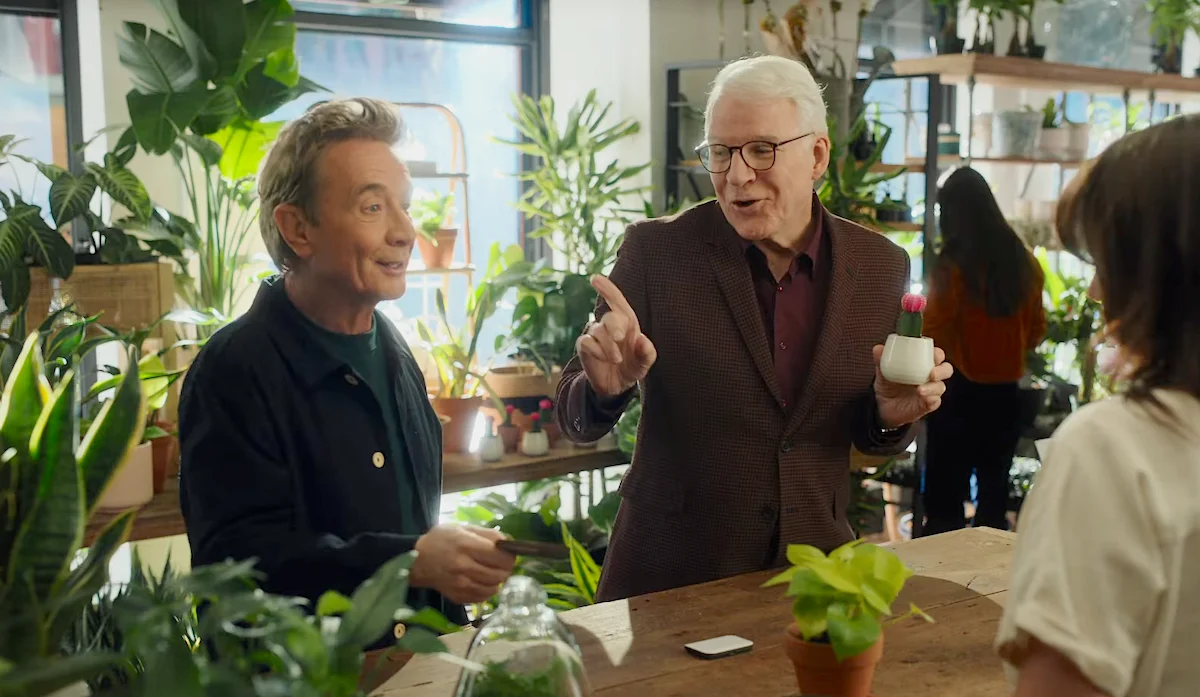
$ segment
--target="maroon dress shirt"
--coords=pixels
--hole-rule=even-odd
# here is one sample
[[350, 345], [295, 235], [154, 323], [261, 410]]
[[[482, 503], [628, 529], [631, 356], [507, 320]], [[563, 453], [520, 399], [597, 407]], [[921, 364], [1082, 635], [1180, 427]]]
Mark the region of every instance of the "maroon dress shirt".
[[773, 351], [774, 368], [788, 409], [798, 401], [810, 366], [819, 331], [831, 273], [831, 255], [826, 236], [822, 207], [814, 197], [813, 210], [816, 225], [803, 251], [796, 256], [784, 276], [777, 281], [769, 268], [765, 254], [750, 242], [743, 242], [768, 342]]

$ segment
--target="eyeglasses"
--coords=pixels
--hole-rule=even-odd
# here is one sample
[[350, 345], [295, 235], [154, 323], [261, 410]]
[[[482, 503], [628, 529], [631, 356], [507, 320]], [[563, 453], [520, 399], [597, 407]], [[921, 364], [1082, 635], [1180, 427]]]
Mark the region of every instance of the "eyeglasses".
[[732, 146], [717, 144], [699, 146], [695, 151], [705, 169], [714, 174], [727, 172], [731, 168], [734, 152], [739, 153], [746, 165], [756, 171], [764, 171], [769, 169], [775, 164], [777, 148], [815, 134], [811, 132], [782, 142], [756, 141], [748, 142], [740, 146]]

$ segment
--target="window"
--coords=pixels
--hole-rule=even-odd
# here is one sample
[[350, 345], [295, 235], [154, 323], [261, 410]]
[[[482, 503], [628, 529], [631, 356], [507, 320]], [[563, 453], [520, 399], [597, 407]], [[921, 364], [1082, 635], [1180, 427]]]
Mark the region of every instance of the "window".
[[[434, 315], [436, 292], [442, 288], [451, 326], [463, 327], [468, 280], [479, 281], [493, 243], [505, 247], [523, 242], [522, 217], [515, 206], [520, 194], [521, 155], [513, 148], [495, 142], [493, 138], [517, 139], [517, 131], [509, 120], [513, 94], [537, 91], [534, 66], [537, 49], [529, 23], [518, 0], [426, 0], [388, 7], [372, 33], [363, 33], [358, 19], [337, 14], [313, 15], [315, 6], [339, 13], [376, 10], [353, 0], [295, 3], [302, 11], [296, 49], [302, 73], [339, 97], [370, 96], [401, 104], [437, 104], [449, 108], [461, 124], [466, 160], [453, 161], [455, 133], [444, 114], [433, 108], [402, 107], [408, 135], [401, 152], [413, 171], [415, 192], [444, 193], [453, 189], [455, 213], [452, 226], [460, 230], [454, 253], [455, 267], [467, 260], [464, 218], [469, 231], [471, 276], [464, 273], [411, 273], [405, 296], [383, 309], [411, 336], [408, 320]], [[282, 109], [276, 118], [292, 119], [314, 102], [330, 98], [331, 94], [310, 94]], [[490, 358], [495, 337], [503, 322], [489, 321], [479, 343], [481, 361]], [[488, 29], [485, 37], [470, 27], [456, 28], [446, 22], [515, 28]], [[466, 172], [466, 180], [423, 176], [430, 169], [442, 175]], [[396, 26], [400, 35], [387, 35]], [[410, 21], [414, 17], [439, 21]], [[465, 185], [467, 209], [463, 209]]]
[[410, 0], [380, 3], [369, 0], [299, 0], [294, 3], [296, 10], [354, 15], [379, 16], [424, 20], [480, 26], [514, 28], [520, 25], [519, 0]]
[[[17, 149], [18, 153], [67, 168], [69, 150], [64, 92], [63, 64], [59, 22], [57, 18], [0, 12], [0, 95], [4, 96], [4, 106], [0, 110], [0, 135], [14, 135], [23, 142]], [[48, 209], [48, 182], [30, 165], [15, 159], [0, 168], [0, 191], [18, 191], [30, 202]]]

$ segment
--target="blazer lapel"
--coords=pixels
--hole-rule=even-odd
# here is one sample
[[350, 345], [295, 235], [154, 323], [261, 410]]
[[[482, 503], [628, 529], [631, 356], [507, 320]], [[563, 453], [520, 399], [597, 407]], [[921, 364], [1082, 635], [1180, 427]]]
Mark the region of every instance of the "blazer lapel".
[[831, 277], [816, 346], [801, 395], [791, 414], [783, 436], [790, 436], [803, 422], [819, 396], [826, 378], [833, 368], [840, 352], [839, 348], [846, 319], [851, 312], [856, 281], [852, 264], [855, 252], [851, 249], [852, 237], [843, 233], [842, 221], [827, 213], [827, 239], [831, 246]]
[[715, 277], [738, 327], [744, 343], [771, 394], [782, 409], [784, 403], [781, 389], [775, 373], [773, 359], [762, 322], [758, 304], [745, 258], [728, 224], [718, 208], [714, 206], [716, 212], [710, 229], [709, 257]]

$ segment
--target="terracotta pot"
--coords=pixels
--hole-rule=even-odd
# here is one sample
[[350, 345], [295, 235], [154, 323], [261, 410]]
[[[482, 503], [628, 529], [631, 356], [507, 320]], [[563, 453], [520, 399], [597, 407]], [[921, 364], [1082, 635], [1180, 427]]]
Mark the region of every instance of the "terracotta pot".
[[469, 452], [470, 442], [475, 428], [476, 420], [483, 398], [478, 396], [466, 398], [433, 398], [433, 405], [435, 412], [449, 419], [443, 426], [443, 452], [450, 453], [464, 453]]
[[458, 232], [455, 228], [441, 230], [435, 235], [436, 245], [419, 234], [416, 239], [418, 250], [426, 269], [444, 269], [449, 267], [453, 261], [455, 244]]
[[871, 647], [861, 654], [849, 658], [839, 663], [831, 645], [804, 641], [801, 637], [797, 626], [793, 623], [786, 631], [785, 649], [794, 666], [800, 692], [805, 695], [821, 695], [825, 697], [869, 697], [874, 672], [883, 652], [883, 636]]
[[515, 425], [506, 426], [502, 425], [496, 428], [504, 444], [505, 453], [516, 453], [521, 439], [521, 429]]
[[[153, 470], [153, 494], [158, 494], [164, 492], [166, 479], [175, 469], [179, 455], [179, 443], [177, 435], [171, 435], [166, 437], [154, 439], [151, 443]], [[160, 421], [155, 424], [169, 432], [174, 432], [175, 424]]]
[[151, 443], [143, 443], [135, 447], [125, 462], [119, 469], [97, 503], [97, 508], [105, 510], [122, 510], [147, 504], [153, 497], [153, 456]]
[[543, 422], [543, 429], [547, 434], [549, 442], [549, 446], [551, 449], [555, 448], [561, 436], [561, 430], [556, 423], [548, 422]]

